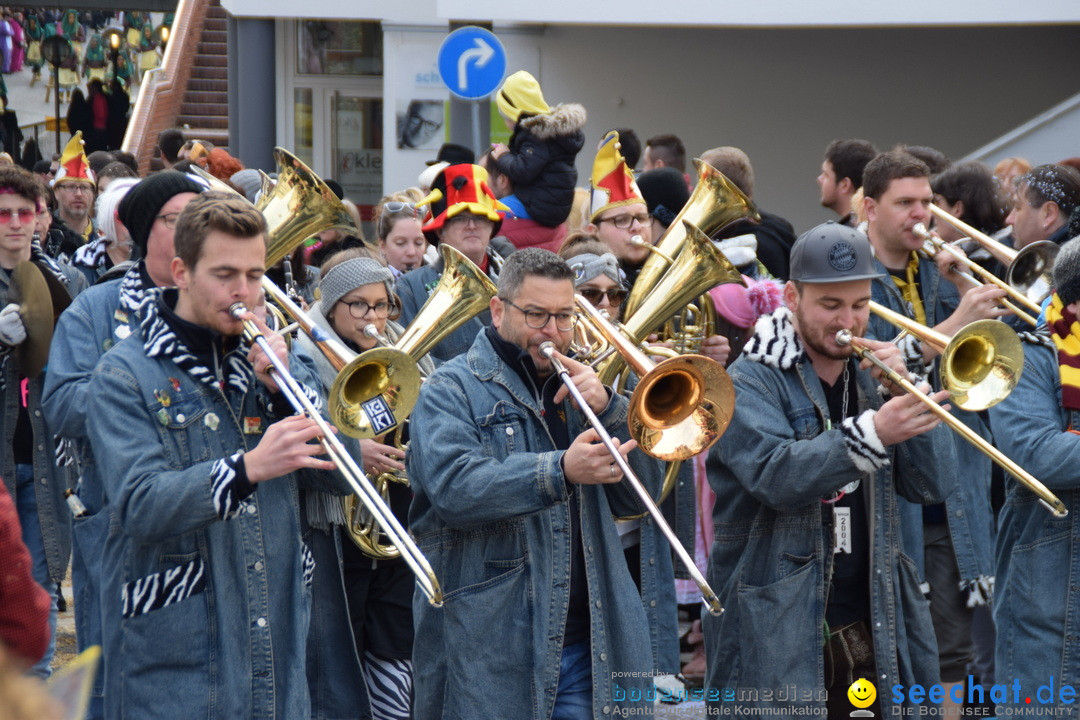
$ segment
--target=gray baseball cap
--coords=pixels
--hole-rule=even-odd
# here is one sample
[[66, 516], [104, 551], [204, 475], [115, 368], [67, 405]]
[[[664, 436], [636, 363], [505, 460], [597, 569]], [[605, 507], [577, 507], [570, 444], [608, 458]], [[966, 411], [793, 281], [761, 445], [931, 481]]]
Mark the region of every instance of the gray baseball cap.
[[855, 229], [831, 221], [812, 228], [799, 237], [791, 251], [789, 279], [807, 283], [826, 283], [879, 278], [885, 275], [876, 269], [870, 243], [866, 235]]

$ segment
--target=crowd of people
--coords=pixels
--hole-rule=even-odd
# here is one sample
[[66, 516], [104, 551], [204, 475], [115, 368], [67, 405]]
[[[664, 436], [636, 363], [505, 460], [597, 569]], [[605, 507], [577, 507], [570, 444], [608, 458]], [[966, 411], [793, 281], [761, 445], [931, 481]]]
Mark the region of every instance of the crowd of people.
[[[338, 184], [328, 178], [320, 198], [353, 217], [352, 230], [310, 228], [267, 267], [271, 228], [261, 212], [276, 180], [176, 128], [158, 137], [164, 169], [141, 178], [122, 155], [86, 151], [79, 133], [51, 165], [0, 168], [0, 338], [4, 406], [0, 504], [0, 671], [47, 679], [53, 660], [59, 581], [71, 566], [78, 647], [102, 646], [88, 718], [599, 718], [651, 714], [654, 703], [705, 699], [711, 713], [989, 715], [998, 712], [1068, 715], [1080, 676], [1072, 661], [1075, 592], [1080, 323], [1080, 174], [1072, 161], [1035, 166], [1015, 157], [993, 169], [916, 145], [880, 150], [866, 140], [840, 139], [826, 147], [817, 184], [831, 220], [802, 231], [756, 205], [751, 159], [737, 146], [705, 149], [691, 168], [683, 142], [670, 132], [641, 142], [629, 127], [597, 136], [590, 178], [579, 184], [574, 161], [590, 143], [582, 104], [549, 105], [531, 74], [508, 76], [496, 98], [512, 137], [481, 152], [447, 143], [412, 186], [386, 195], [375, 209], [372, 238]], [[735, 389], [729, 424], [714, 445], [678, 466], [647, 453], [639, 387], [654, 384], [640, 365], [609, 386], [584, 303], [648, 336], [629, 339], [654, 357], [690, 352]], [[879, 306], [950, 337], [980, 319], [1020, 330], [1025, 357], [1015, 390], [987, 410], [951, 393], [939, 343], [895, 327]], [[1032, 326], [1010, 312], [1003, 289], [964, 278], [953, 254], [927, 249], [923, 228], [1004, 278], [1010, 268], [938, 213], [940, 209], [1016, 251], [1044, 242], [1054, 248], [1053, 287]], [[355, 479], [325, 455], [314, 413], [347, 420], [335, 434], [421, 552], [431, 574], [382, 536], [362, 503], [348, 502]], [[24, 367], [28, 338], [16, 268], [32, 262], [64, 301], [43, 373]], [[1051, 514], [1038, 495], [945, 425], [905, 384], [911, 383], [1046, 484], [1070, 514]], [[692, 289], [688, 307], [645, 328], [638, 313], [671, 266], [725, 271], [726, 283]], [[411, 376], [400, 364], [346, 378], [340, 367], [360, 356], [371, 370], [382, 344], [424, 349]], [[266, 279], [302, 308], [299, 335], [273, 321]], [[725, 611], [702, 610], [704, 589], [674, 558], [670, 527]], [[47, 709], [22, 710], [0, 689], [0, 715], [43, 718]], [[681, 221], [705, 224], [706, 251], [689, 256], [694, 230]], [[662, 506], [653, 514], [623, 474], [628, 471]], [[298, 413], [289, 396], [298, 392], [315, 409]], [[681, 293], [694, 274], [664, 284]]]

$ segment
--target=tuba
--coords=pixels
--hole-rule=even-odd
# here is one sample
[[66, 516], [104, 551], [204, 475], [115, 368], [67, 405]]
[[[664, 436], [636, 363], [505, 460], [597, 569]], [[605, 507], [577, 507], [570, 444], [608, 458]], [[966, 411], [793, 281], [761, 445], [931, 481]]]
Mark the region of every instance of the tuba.
[[[422, 308], [396, 343], [391, 346], [384, 338], [366, 330], [369, 335], [375, 336], [380, 344], [389, 346], [368, 350], [357, 357], [353, 364], [362, 365], [366, 358], [378, 358], [378, 351], [403, 352], [417, 363], [441, 340], [488, 307], [497, 290], [496, 286], [479, 268], [455, 248], [442, 244], [440, 248], [444, 269], [439, 281]], [[365, 554], [376, 559], [396, 558], [400, 552], [396, 546], [386, 543], [380, 526], [367, 508], [357, 502], [355, 496], [348, 496], [342, 499], [350, 537]], [[402, 473], [382, 473], [374, 477], [368, 476], [378, 493], [388, 502], [390, 483], [408, 484], [408, 478]], [[404, 450], [407, 446], [402, 443], [404, 426], [395, 427], [384, 441]]]

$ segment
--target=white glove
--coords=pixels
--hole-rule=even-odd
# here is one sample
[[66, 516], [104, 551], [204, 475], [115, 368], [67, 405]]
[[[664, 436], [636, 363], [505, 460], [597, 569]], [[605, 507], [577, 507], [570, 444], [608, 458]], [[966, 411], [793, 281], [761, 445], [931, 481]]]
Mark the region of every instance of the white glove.
[[26, 338], [26, 332], [19, 313], [19, 305], [15, 303], [10, 303], [0, 311], [0, 342], [10, 346], [14, 346], [23, 342]]

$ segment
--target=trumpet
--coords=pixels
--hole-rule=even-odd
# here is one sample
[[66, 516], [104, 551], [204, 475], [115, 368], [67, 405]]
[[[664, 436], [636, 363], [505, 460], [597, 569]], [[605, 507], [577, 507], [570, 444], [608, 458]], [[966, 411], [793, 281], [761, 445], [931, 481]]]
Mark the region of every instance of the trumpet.
[[[987, 270], [965, 256], [938, 236], [928, 231], [922, 223], [917, 223], [911, 230], [924, 239], [923, 252], [932, 259], [940, 252], [945, 252], [958, 262], [984, 279], [980, 280], [969, 272], [957, 271], [958, 275], [974, 285], [981, 286], [989, 282], [1002, 289], [1015, 300], [1037, 314], [1041, 311], [1041, 307], [1017, 289], [1002, 281]], [[1007, 309], [1025, 322], [1033, 326], [1037, 326], [1037, 319], [1006, 299], [1001, 302]]]
[[890, 381], [916, 397], [935, 415], [994, 462], [1011, 474], [1036, 495], [1040, 503], [1057, 517], [1064, 517], [1069, 513], [1064, 504], [1039, 481], [985, 440], [924, 393], [908, 380], [876, 357], [869, 348], [859, 342], [849, 330], [840, 330], [834, 340], [840, 346], [850, 346], [858, 356], [869, 361], [881, 370]]
[[[626, 480], [647, 509], [698, 586], [711, 614], [718, 616], [723, 613], [723, 608], [718, 598], [668, 524], [648, 491], [638, 478], [612, 441], [611, 437], [590, 407], [572, 380], [566, 367], [555, 355], [555, 348], [553, 343], [549, 341], [540, 345], [540, 352], [551, 361], [558, 374], [581, 410], [587, 417], [592, 427], [599, 436], [610, 454], [614, 463], [618, 465]], [[578, 302], [586, 302], [581, 296], [577, 296]]]
[[258, 344], [271, 362], [270, 370], [281, 387], [281, 392], [298, 414], [306, 415], [316, 422], [320, 430], [319, 441], [352, 489], [376, 518], [386, 534], [390, 537], [413, 572], [421, 589], [434, 607], [441, 607], [443, 603], [442, 589], [429, 563], [390, 510], [366, 480], [364, 474], [335, 435], [332, 428], [319, 414], [300, 386], [274, 352], [258, 327], [246, 317], [249, 311], [242, 303], [234, 303], [229, 310], [232, 316], [243, 323], [245, 337], [251, 342]]
[[[1037, 305], [1051, 294], [1053, 287], [1052, 273], [1054, 261], [1060, 248], [1054, 242], [1044, 241], [1032, 243], [1017, 251], [1004, 245], [931, 203], [930, 210], [935, 216], [966, 234], [974, 241], [985, 248], [1000, 262], [1007, 267], [1006, 277], [1008, 284]], [[1039, 306], [1036, 312], [1042, 311]]]

